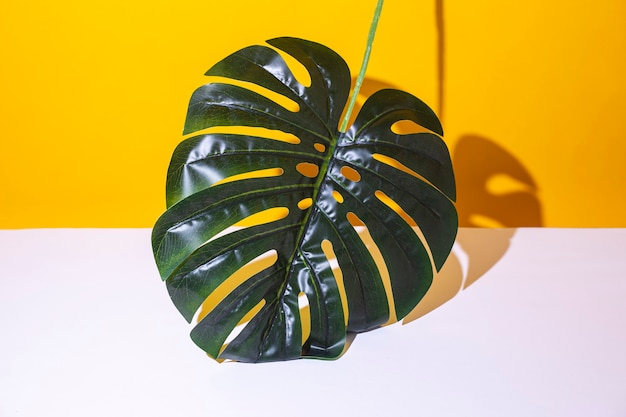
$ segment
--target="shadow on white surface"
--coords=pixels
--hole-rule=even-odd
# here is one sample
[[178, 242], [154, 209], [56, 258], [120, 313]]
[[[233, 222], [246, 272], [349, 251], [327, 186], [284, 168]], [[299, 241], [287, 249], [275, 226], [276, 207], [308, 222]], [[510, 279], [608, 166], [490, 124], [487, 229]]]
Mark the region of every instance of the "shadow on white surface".
[[[505, 255], [517, 230], [516, 228], [491, 229], [488, 235], [484, 233], [484, 229], [474, 228], [460, 228], [452, 252], [441, 270], [434, 276], [432, 285], [424, 297], [418, 304], [400, 323], [406, 325], [426, 315], [450, 301], [481, 278], [486, 273]], [[363, 334], [348, 333], [342, 357], [348, 353], [353, 343], [359, 343], [358, 340]], [[381, 331], [379, 328], [366, 333]]]
[[626, 256], [626, 229], [461, 229], [455, 257], [437, 279], [421, 311], [415, 312], [409, 325], [392, 325], [360, 335], [347, 353], [337, 361], [302, 360], [258, 365], [219, 364], [204, 355], [189, 338], [187, 324], [172, 305], [152, 260], [149, 229], [105, 230], [46, 230], [0, 231], [0, 417], [197, 416], [246, 417], [344, 415], [372, 416], [421, 415], [432, 417], [590, 417], [625, 417], [624, 383], [626, 375]]
[[420, 302], [403, 320], [403, 324], [407, 324], [429, 313], [449, 301], [462, 291], [477, 281], [499, 261], [510, 247], [511, 241], [517, 230], [513, 228], [503, 229], [494, 229], [487, 236], [481, 229], [471, 228], [461, 228], [459, 232], [452, 252], [440, 272], [435, 275], [432, 286]]

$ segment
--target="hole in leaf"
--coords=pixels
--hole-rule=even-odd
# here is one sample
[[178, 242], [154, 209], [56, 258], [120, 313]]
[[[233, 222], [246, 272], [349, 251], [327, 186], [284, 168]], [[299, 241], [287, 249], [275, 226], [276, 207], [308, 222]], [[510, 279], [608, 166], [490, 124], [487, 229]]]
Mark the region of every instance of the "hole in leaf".
[[416, 227], [417, 225], [413, 218], [406, 213], [397, 203], [396, 201], [392, 199], [383, 192], [379, 190], [375, 191], [375, 196], [382, 202], [389, 207], [401, 217], [406, 222], [412, 227]]
[[277, 207], [273, 208], [267, 209], [249, 216], [233, 225], [233, 227], [249, 227], [268, 223], [280, 220], [286, 217], [289, 213], [289, 209], [285, 207]]
[[405, 134], [421, 133], [426, 132], [431, 132], [429, 130], [411, 120], [401, 120], [392, 124], [391, 129], [393, 133], [402, 135]]
[[346, 178], [351, 181], [355, 182], [359, 182], [361, 179], [359, 172], [352, 168], [348, 166], [343, 166], [340, 170], [341, 174]]
[[349, 212], [346, 217], [349, 222], [357, 232], [358, 234], [360, 229], [366, 227], [365, 223], [357, 216], [353, 213]]
[[347, 298], [344, 284], [343, 279], [343, 275], [340, 267], [339, 267], [332, 243], [328, 240], [322, 240], [321, 247], [323, 252], [326, 257], [331, 268], [337, 284], [342, 304], [345, 324], [347, 325], [348, 321], [348, 302]]
[[224, 77], [214, 76], [208, 76], [208, 83], [216, 83], [233, 85], [253, 91], [265, 97], [286, 109], [287, 110], [293, 112], [298, 112], [300, 108], [299, 104], [293, 100], [283, 95], [254, 83], [246, 81], [238, 80]]
[[311, 329], [311, 320], [309, 303], [308, 298], [304, 292], [300, 292], [298, 295], [298, 302], [300, 313], [300, 318], [302, 330], [302, 345], [304, 345], [309, 338]]
[[223, 134], [235, 134], [239, 135], [257, 137], [284, 142], [292, 144], [298, 144], [302, 141], [296, 136], [294, 134], [275, 129], [269, 129], [261, 127], [251, 126], [214, 126], [212, 127], [195, 131], [184, 137], [195, 136], [202, 134], [220, 133]]
[[297, 204], [298, 208], [302, 210], [305, 210], [312, 206], [312, 198], [306, 198], [302, 200], [300, 200]]
[[295, 79], [301, 84], [306, 87], [311, 87], [311, 78], [309, 73], [305, 66], [296, 59], [287, 53], [277, 48], [272, 48], [281, 55], [288, 67], [291, 71]]
[[424, 177], [419, 174], [403, 164], [395, 159], [384, 155], [375, 153], [372, 158], [380, 162], [390, 166], [394, 168], [404, 172], [417, 178], [429, 183]]
[[414, 231], [421, 241], [429, 255], [433, 269], [433, 270], [437, 270], [434, 264], [433, 257], [424, 235], [414, 219], [394, 200], [387, 195], [383, 192], [378, 189], [375, 193], [376, 197], [395, 212], [407, 223], [411, 226], [413, 231]]
[[327, 147], [323, 144], [320, 143], [316, 143], [315, 142], [314, 147], [317, 151], [321, 153], [325, 152], [326, 148]]
[[220, 353], [227, 347], [229, 343], [237, 337], [244, 329], [254, 317], [263, 307], [266, 303], [265, 299], [263, 299], [244, 316], [231, 332], [225, 340], [220, 351]]
[[337, 202], [342, 203], [344, 202], [344, 198], [343, 197], [338, 191], [334, 190], [332, 191], [332, 195]]
[[257, 178], [274, 177], [281, 176], [285, 171], [281, 168], [268, 168], [270, 169], [265, 169], [247, 172], [230, 176], [222, 179], [218, 181], [211, 185], [212, 187], [218, 185], [236, 181], [244, 180], [248, 179]]
[[296, 165], [296, 170], [305, 177], [314, 178], [319, 174], [319, 167], [316, 165], [312, 163], [307, 162], [303, 162]]
[[252, 276], [268, 268], [277, 262], [278, 255], [276, 250], [270, 250], [255, 258], [240, 268], [236, 271], [216, 288], [205, 300], [201, 306], [195, 321], [199, 322], [208, 314], [229, 294], [236, 288]]
[[357, 233], [364, 244], [372, 255], [373, 258], [380, 275], [386, 293], [390, 314], [387, 324], [392, 323], [397, 321], [390, 277], [387, 267], [382, 254], [378, 246], [371, 235], [366, 225], [357, 215], [352, 212], [349, 212], [346, 217]]
[[289, 209], [285, 207], [274, 207], [251, 215], [228, 227], [215, 235], [205, 242], [206, 243], [210, 242], [230, 233], [249, 227], [260, 225], [283, 219], [289, 214]]

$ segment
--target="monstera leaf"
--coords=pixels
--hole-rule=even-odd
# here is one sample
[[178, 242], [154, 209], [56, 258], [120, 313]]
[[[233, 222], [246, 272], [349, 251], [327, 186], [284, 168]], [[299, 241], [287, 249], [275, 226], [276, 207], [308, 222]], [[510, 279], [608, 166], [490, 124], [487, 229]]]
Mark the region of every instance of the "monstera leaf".
[[[341, 56], [319, 44], [295, 38], [279, 38], [266, 41], [270, 46], [247, 47], [220, 61], [206, 73], [213, 81], [193, 92], [183, 133], [187, 135], [174, 152], [167, 176], [167, 211], [157, 220], [152, 238], [155, 260], [175, 306], [189, 322], [201, 316], [190, 337], [213, 358], [252, 362], [284, 360], [304, 357], [337, 358], [343, 351], [347, 333], [368, 331], [408, 314], [423, 297], [432, 281], [434, 270], [443, 266], [456, 237], [455, 183], [448, 151], [440, 136], [444, 133], [436, 116], [423, 102], [408, 93], [390, 89], [378, 91], [366, 100], [351, 127], [344, 133], [337, 128], [349, 94], [351, 75]], [[424, 128], [422, 133], [398, 134], [393, 125], [406, 119]], [[283, 56], [296, 60], [305, 68], [310, 80], [298, 81]], [[246, 276], [233, 279], [241, 268], [265, 257], [268, 261]]]

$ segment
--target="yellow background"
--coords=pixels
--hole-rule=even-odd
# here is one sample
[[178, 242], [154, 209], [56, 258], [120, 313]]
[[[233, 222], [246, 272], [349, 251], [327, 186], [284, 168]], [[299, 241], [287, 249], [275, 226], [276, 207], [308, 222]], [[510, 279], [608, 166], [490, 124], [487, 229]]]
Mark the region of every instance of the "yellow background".
[[[240, 48], [278, 36], [296, 36], [323, 43], [342, 55], [356, 75], [359, 69], [375, 0], [298, 2], [290, 1], [148, 1], [140, 0], [50, 1], [34, 0], [29, 2], [5, 1], [0, 5], [0, 133], [1, 137], [0, 164], [0, 228], [51, 227], [150, 227], [163, 211], [165, 175], [171, 153], [180, 139], [188, 101], [193, 90], [204, 82], [203, 73], [217, 61]], [[626, 1], [560, 2], [443, 1], [386, 0], [364, 90], [390, 85], [413, 93], [431, 105], [442, 118], [457, 177], [461, 226], [625, 227], [626, 180]]]

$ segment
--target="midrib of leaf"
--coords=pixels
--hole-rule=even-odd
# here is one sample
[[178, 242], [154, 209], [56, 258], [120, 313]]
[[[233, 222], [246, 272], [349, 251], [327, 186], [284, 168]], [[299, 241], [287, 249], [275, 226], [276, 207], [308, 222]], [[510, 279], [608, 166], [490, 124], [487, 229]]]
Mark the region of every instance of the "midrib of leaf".
[[[384, 0], [378, 0], [370, 28], [363, 61], [360, 72], [357, 78], [353, 92], [346, 112], [340, 128], [340, 135], [335, 139], [331, 133], [331, 139], [326, 155], [328, 155], [324, 160], [319, 172], [318, 177], [314, 185], [314, 193], [312, 197], [314, 204], [308, 209], [305, 220], [296, 240], [297, 244], [289, 260], [288, 265], [293, 265], [296, 256], [301, 246], [305, 231], [308, 230], [312, 212], [317, 205], [317, 202], [321, 188], [321, 184], [328, 174], [328, 169], [335, 156], [335, 150], [339, 142], [341, 137], [345, 131], [365, 75], [366, 70], [369, 60], [377, 26], [382, 9]], [[289, 276], [292, 272], [292, 267], [288, 267], [285, 278], [279, 292], [281, 301], [284, 296], [284, 290]], [[274, 313], [265, 334], [267, 335], [276, 317]], [[262, 345], [265, 345], [267, 337], [264, 335]]]
[[[326, 177], [330, 163], [334, 157], [334, 153], [340, 138], [333, 138], [332, 135], [327, 152], [327, 156], [324, 160], [321, 167], [316, 181], [313, 186], [313, 193], [312, 197], [313, 203], [306, 213], [305, 218], [299, 229], [297, 238], [295, 240], [296, 244], [287, 263], [288, 267], [285, 269], [285, 273], [282, 284], [279, 289], [278, 293], [279, 297], [276, 304], [276, 311], [271, 317], [265, 330], [257, 356], [257, 361], [263, 353], [262, 348], [266, 345], [269, 333], [279, 313], [280, 306], [283, 304], [285, 293], [285, 288], [293, 271], [293, 265], [296, 257], [301, 251], [301, 246], [305, 233], [309, 228], [311, 216], [315, 207], [317, 207], [317, 201], [321, 189], [321, 185]], [[302, 254], [303, 257], [306, 261], [306, 257]]]

